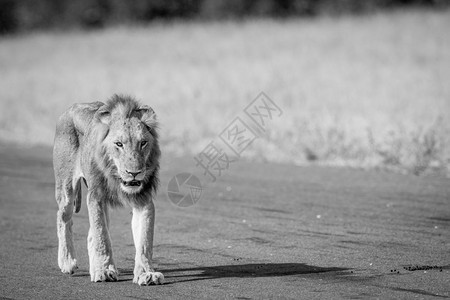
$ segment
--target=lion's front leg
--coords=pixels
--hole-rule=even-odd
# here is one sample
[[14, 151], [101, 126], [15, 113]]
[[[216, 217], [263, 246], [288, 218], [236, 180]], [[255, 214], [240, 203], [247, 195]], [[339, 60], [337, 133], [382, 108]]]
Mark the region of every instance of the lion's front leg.
[[132, 227], [133, 235], [136, 251], [135, 260], [134, 277], [133, 282], [140, 285], [161, 284], [164, 282], [164, 278], [163, 274], [159, 272], [155, 272], [152, 266], [153, 241], [154, 225], [155, 211], [153, 201], [150, 204], [143, 208], [133, 208]]
[[109, 214], [107, 205], [89, 194], [87, 203], [88, 201], [89, 220], [90, 226], [88, 236], [88, 250], [90, 269], [91, 281], [95, 282], [106, 281], [118, 281], [118, 272], [113, 261], [111, 241], [109, 233]]

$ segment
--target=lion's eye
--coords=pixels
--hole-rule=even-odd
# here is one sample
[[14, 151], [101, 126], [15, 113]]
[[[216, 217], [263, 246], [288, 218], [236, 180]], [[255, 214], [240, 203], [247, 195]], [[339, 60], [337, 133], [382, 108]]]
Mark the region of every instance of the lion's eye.
[[123, 148], [123, 144], [120, 142], [116, 142], [116, 144], [115, 142], [116, 146], [121, 148], [122, 146]]
[[147, 141], [141, 141], [141, 147], [145, 147], [147, 145]]

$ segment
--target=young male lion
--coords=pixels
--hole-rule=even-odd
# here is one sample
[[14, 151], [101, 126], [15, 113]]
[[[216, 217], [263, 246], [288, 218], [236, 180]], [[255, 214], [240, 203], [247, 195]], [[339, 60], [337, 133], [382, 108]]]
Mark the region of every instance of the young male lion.
[[113, 260], [109, 228], [109, 207], [116, 207], [126, 204], [132, 207], [132, 232], [136, 251], [134, 273], [134, 282], [140, 285], [163, 284], [164, 276], [152, 268], [153, 235], [154, 229], [154, 209], [153, 198], [157, 190], [160, 152], [158, 141], [156, 115], [150, 107], [141, 105], [131, 97], [114, 95], [106, 104], [99, 102], [74, 105], [59, 118], [56, 129], [53, 158], [56, 183], [55, 194], [59, 209], [57, 213], [57, 231], [59, 240], [58, 263], [62, 272], [72, 274], [77, 267], [72, 235], [72, 212], [79, 212], [81, 204], [81, 178], [87, 186], [87, 203], [90, 227], [88, 235], [88, 249], [91, 281], [117, 281], [118, 271]]

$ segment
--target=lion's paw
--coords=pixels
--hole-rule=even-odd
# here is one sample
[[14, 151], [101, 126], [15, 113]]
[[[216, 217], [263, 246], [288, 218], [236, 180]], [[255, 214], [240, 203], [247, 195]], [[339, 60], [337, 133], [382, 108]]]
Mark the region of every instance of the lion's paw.
[[94, 272], [94, 275], [92, 279], [93, 282], [115, 281], [119, 280], [118, 279], [118, 272], [114, 270], [108, 269], [104, 269], [106, 270], [99, 270]]
[[65, 259], [67, 260], [62, 260], [59, 262], [59, 266], [61, 270], [62, 273], [69, 274], [73, 274], [78, 268], [76, 259]]
[[163, 284], [164, 282], [164, 276], [162, 273], [158, 272], [145, 272], [134, 278], [134, 283], [136, 283], [142, 286], [144, 285]]

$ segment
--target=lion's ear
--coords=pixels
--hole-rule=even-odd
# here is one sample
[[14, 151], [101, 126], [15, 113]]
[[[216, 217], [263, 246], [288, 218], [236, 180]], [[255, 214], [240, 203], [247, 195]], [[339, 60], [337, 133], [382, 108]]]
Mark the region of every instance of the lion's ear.
[[135, 111], [138, 111], [140, 114], [140, 120], [150, 128], [154, 128], [157, 127], [157, 119], [156, 114], [152, 108], [146, 105], [142, 105]]
[[102, 106], [97, 110], [96, 115], [97, 120], [106, 125], [109, 125], [111, 119], [111, 115], [109, 111], [107, 110], [106, 106]]

